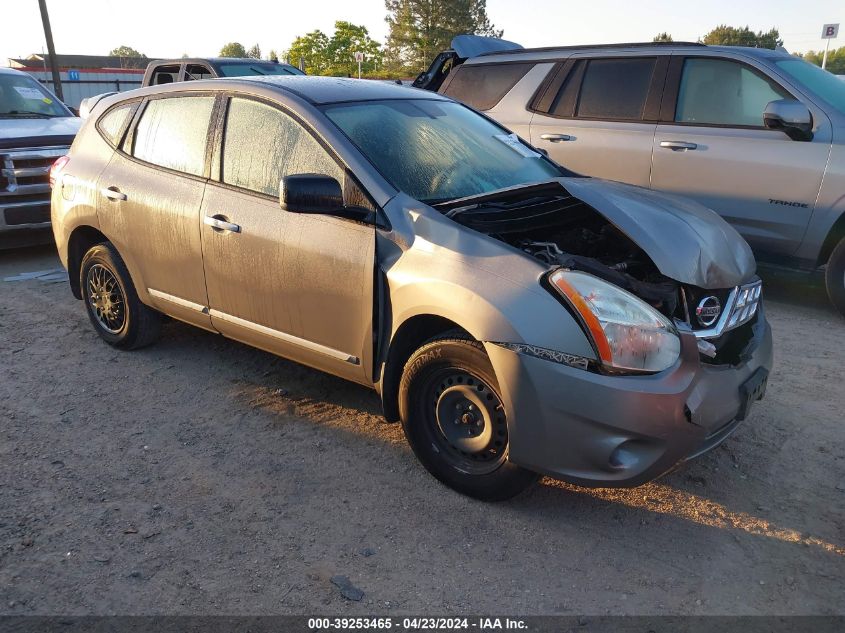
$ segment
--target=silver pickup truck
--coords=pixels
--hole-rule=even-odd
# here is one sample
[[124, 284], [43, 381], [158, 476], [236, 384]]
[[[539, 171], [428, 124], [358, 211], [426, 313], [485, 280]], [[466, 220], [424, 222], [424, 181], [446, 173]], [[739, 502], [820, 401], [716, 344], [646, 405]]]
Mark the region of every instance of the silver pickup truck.
[[717, 211], [741, 233], [760, 260], [809, 271], [824, 266], [829, 297], [841, 313], [845, 314], [845, 81], [784, 51], [675, 42], [524, 49], [514, 43], [460, 35], [415, 82], [416, 86], [440, 92], [471, 105], [510, 128], [565, 167], [583, 174], [653, 188], [690, 197]]
[[25, 72], [0, 67], [0, 246], [18, 246], [28, 243], [51, 240], [49, 169], [57, 158], [66, 154], [82, 122], [55, 96]]

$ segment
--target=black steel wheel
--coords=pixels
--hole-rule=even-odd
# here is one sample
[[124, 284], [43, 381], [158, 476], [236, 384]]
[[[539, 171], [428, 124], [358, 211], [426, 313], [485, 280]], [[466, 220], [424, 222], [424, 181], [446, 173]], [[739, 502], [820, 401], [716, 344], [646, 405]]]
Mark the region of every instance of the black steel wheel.
[[828, 261], [825, 278], [828, 295], [832, 303], [842, 316], [845, 316], [845, 238], [843, 238], [834, 249]]
[[139, 299], [125, 264], [113, 245], [107, 242], [92, 247], [83, 257], [79, 273], [82, 295], [89, 318], [99, 336], [109, 344], [122, 349], [136, 349], [152, 343], [159, 335], [161, 320], [159, 313], [144, 305]]
[[466, 495], [490, 501], [507, 499], [517, 494], [535, 481], [537, 475], [508, 461], [508, 433], [507, 416], [492, 367], [482, 345], [476, 341], [454, 338], [441, 338], [429, 342], [412, 355], [406, 364], [400, 385], [399, 399], [400, 415], [406, 437], [418, 458], [428, 471], [443, 483]]

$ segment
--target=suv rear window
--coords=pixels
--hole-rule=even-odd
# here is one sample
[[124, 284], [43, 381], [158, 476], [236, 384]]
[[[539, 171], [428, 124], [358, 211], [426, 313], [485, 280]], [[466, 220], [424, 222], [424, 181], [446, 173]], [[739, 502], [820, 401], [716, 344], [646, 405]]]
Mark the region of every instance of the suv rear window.
[[136, 127], [134, 137], [133, 156], [146, 162], [194, 175], [203, 175], [208, 129], [215, 98], [211, 96], [188, 96], [184, 97], [154, 99], [148, 103]]
[[136, 104], [130, 103], [113, 108], [100, 117], [97, 123], [97, 127], [103, 137], [113, 146], [117, 146], [126, 124], [130, 113]]
[[458, 100], [479, 110], [487, 110], [496, 105], [519, 80], [523, 78], [534, 65], [533, 63], [510, 63], [508, 64], [488, 64], [462, 65], [453, 72], [453, 76], [441, 92], [454, 99]]
[[594, 59], [589, 61], [582, 82], [576, 113], [577, 117], [631, 120], [641, 120], [656, 62], [656, 58], [619, 58], [615, 59]]

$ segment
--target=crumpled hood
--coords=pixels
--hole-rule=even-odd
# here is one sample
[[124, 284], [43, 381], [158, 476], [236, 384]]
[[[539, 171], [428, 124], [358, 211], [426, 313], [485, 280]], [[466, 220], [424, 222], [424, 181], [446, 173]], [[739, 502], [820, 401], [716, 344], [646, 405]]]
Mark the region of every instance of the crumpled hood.
[[561, 178], [560, 182], [569, 193], [591, 206], [630, 238], [647, 253], [661, 273], [677, 281], [707, 289], [729, 288], [747, 282], [756, 273], [756, 263], [750, 247], [737, 231], [713, 211], [698, 203], [682, 197], [625, 184], [593, 178]]
[[0, 148], [33, 147], [52, 145], [69, 145], [81, 126], [82, 120], [77, 117], [57, 117], [55, 118], [0, 118]]

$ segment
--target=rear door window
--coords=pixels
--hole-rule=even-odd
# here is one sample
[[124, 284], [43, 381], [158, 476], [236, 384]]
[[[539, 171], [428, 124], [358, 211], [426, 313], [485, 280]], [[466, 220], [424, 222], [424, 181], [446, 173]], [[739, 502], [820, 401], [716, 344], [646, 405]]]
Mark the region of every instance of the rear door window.
[[478, 110], [487, 110], [495, 106], [534, 65], [533, 63], [509, 63], [507, 64], [485, 64], [463, 65], [453, 72], [453, 76], [441, 92]]
[[262, 102], [235, 97], [231, 99], [227, 115], [222, 155], [222, 179], [224, 183], [273, 196], [278, 196], [280, 181], [285, 176], [294, 174], [313, 173], [328, 175], [343, 183], [343, 171], [322, 145], [298, 122], [278, 109]]
[[148, 102], [135, 129], [132, 155], [141, 160], [167, 168], [198, 176], [203, 174], [205, 159], [208, 128], [214, 103], [214, 96], [186, 96], [182, 97], [154, 99]]
[[705, 58], [687, 58], [684, 63], [678, 95], [674, 120], [680, 123], [745, 127], [762, 127], [765, 107], [771, 101], [790, 97], [787, 92], [746, 65], [725, 59]]
[[647, 97], [656, 63], [656, 58], [616, 58], [612, 59], [592, 59], [588, 61], [584, 74], [575, 112], [577, 117], [623, 120], [642, 120]]

